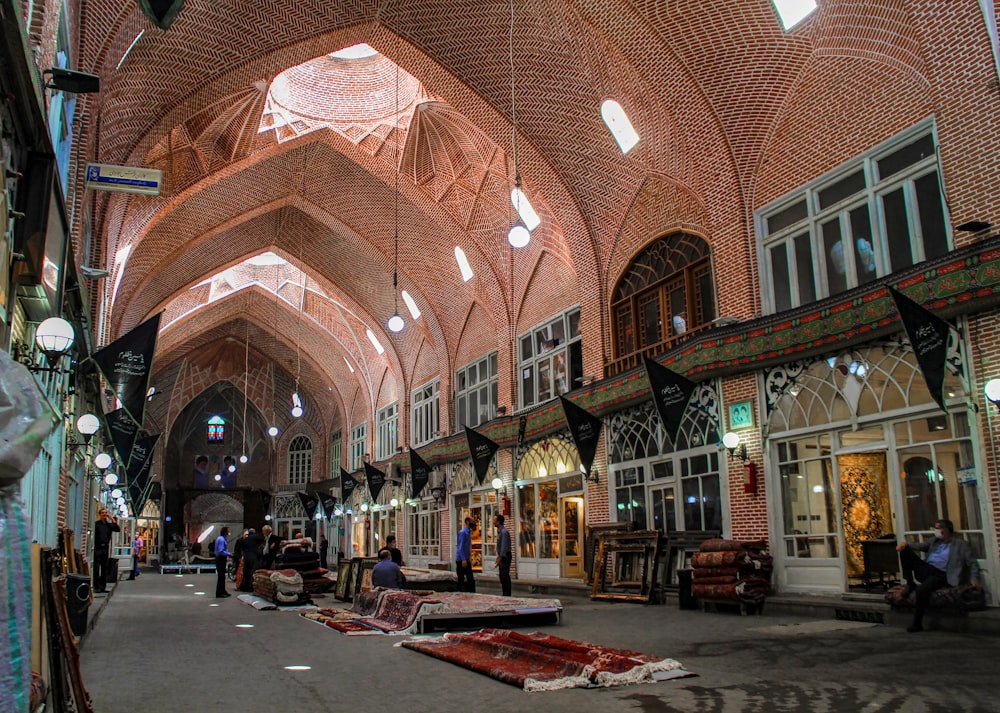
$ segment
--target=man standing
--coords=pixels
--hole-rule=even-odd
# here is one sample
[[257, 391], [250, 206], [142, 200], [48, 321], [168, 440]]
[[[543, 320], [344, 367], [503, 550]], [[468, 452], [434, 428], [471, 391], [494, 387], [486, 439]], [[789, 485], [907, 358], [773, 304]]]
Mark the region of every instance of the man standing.
[[[922, 620], [933, 591], [950, 586], [958, 586], [968, 579], [974, 587], [980, 587], [980, 568], [968, 541], [953, 538], [954, 526], [951, 520], [941, 519], [935, 522], [934, 539], [916, 543], [901, 543], [896, 547], [899, 552], [903, 577], [907, 582], [904, 597], [915, 591], [916, 608], [913, 621], [906, 631], [912, 632], [922, 632]], [[922, 560], [916, 551], [927, 551], [927, 560]], [[915, 585], [915, 578], [921, 582]]]
[[394, 589], [402, 589], [405, 585], [406, 581], [405, 577], [399, 567], [392, 561], [389, 549], [382, 549], [379, 553], [380, 561], [373, 567], [371, 575], [373, 586]]
[[241, 580], [238, 588], [242, 591], [247, 592], [253, 592], [253, 574], [258, 569], [259, 563], [258, 557], [264, 540], [251, 528], [248, 532], [247, 536], [243, 539], [242, 556], [243, 567]]
[[471, 532], [476, 524], [472, 518], [466, 517], [464, 521], [465, 527], [458, 533], [456, 553], [456, 570], [458, 578], [457, 585], [458, 591], [475, 592], [475, 584], [471, 564]]
[[226, 569], [228, 558], [230, 555], [227, 538], [230, 532], [229, 527], [223, 527], [215, 542], [214, 547], [215, 562], [217, 570], [217, 577], [216, 598], [222, 598], [231, 596], [226, 590]]
[[116, 518], [110, 515], [106, 508], [101, 507], [99, 511], [98, 519], [95, 524], [94, 531], [94, 577], [93, 588], [95, 592], [105, 592], [107, 584], [110, 549], [112, 533], [121, 531]]
[[139, 568], [139, 562], [142, 549], [144, 545], [144, 541], [138, 530], [136, 530], [133, 541], [132, 556], [132, 571], [129, 579], [133, 580], [140, 575]]
[[493, 523], [497, 530], [497, 554], [495, 565], [499, 570], [499, 577], [503, 596], [510, 597], [512, 592], [512, 584], [510, 574], [512, 551], [510, 534], [504, 525], [505, 519], [502, 514], [494, 514]]
[[261, 567], [264, 569], [271, 569], [275, 558], [277, 556], [280, 543], [280, 538], [273, 534], [273, 528], [269, 525], [265, 525], [262, 529], [262, 533], [264, 537], [263, 551], [261, 561]]

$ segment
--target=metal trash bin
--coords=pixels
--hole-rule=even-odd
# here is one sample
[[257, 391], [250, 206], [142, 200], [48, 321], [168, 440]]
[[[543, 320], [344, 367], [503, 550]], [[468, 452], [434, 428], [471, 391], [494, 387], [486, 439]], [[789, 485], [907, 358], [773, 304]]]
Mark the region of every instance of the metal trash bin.
[[692, 569], [677, 569], [678, 583], [678, 600], [680, 609], [697, 609], [697, 604], [692, 592], [693, 574]]
[[87, 632], [88, 612], [91, 600], [91, 584], [89, 576], [78, 574], [66, 574], [66, 593], [67, 597], [66, 604], [71, 629], [75, 635], [82, 636]]

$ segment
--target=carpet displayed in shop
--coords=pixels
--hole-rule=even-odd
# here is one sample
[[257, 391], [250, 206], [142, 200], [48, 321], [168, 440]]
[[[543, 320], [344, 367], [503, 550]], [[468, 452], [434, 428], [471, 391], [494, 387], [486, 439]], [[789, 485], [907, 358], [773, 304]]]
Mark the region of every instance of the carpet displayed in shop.
[[538, 632], [525, 634], [509, 630], [486, 629], [470, 633], [448, 633], [441, 637], [401, 641], [401, 646], [435, 657], [519, 687], [528, 692], [574, 688], [607, 687], [649, 682], [693, 675], [683, 669], [678, 661], [637, 652], [564, 639]]
[[303, 612], [309, 610], [315, 610], [319, 608], [310, 602], [307, 598], [300, 602], [283, 605], [279, 605], [262, 597], [252, 594], [246, 593], [238, 595], [238, 600], [259, 610], [275, 610]]
[[360, 595], [351, 610], [321, 609], [314, 613], [303, 615], [343, 633], [361, 631], [356, 625], [342, 626], [338, 623], [351, 618], [374, 631], [389, 634], [412, 634], [420, 630], [422, 620], [430, 618], [446, 622], [452, 619], [467, 623], [479, 617], [488, 618], [498, 617], [515, 619], [520, 616], [550, 613], [556, 619], [562, 608], [559, 599], [537, 599], [506, 597], [482, 594], [447, 592], [420, 592], [378, 589]]

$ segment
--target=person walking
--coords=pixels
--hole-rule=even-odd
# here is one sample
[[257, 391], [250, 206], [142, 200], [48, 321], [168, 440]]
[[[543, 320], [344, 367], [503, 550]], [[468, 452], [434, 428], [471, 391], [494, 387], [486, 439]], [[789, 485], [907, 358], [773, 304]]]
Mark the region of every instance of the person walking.
[[94, 565], [93, 590], [98, 593], [106, 591], [109, 566], [110, 547], [113, 533], [121, 531], [116, 518], [110, 515], [107, 509], [102, 507], [99, 511], [98, 519], [94, 527]]
[[226, 590], [226, 568], [228, 559], [230, 555], [227, 538], [230, 532], [229, 527], [223, 527], [215, 542], [214, 549], [215, 561], [217, 572], [216, 598], [222, 598], [232, 596]]
[[133, 540], [132, 557], [132, 569], [131, 574], [128, 579], [133, 580], [140, 575], [139, 568], [139, 562], [142, 549], [144, 545], [144, 541], [137, 529]]
[[474, 520], [470, 517], [464, 519], [465, 527], [458, 533], [456, 553], [456, 570], [458, 578], [457, 585], [458, 591], [475, 592], [475, 584], [471, 564], [471, 533], [475, 526]]
[[506, 518], [501, 514], [494, 514], [493, 523], [496, 528], [497, 535], [496, 556], [495, 565], [499, 571], [499, 578], [503, 596], [508, 597], [512, 596], [512, 585], [510, 573], [512, 558], [512, 548], [510, 535], [504, 524]]

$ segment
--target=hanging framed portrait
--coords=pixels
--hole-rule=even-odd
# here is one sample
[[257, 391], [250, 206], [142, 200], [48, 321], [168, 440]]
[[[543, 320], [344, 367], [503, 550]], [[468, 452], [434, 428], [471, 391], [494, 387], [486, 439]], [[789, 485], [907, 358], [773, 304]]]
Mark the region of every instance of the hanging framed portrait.
[[742, 430], [754, 427], [753, 400], [747, 400], [729, 405], [729, 431]]

